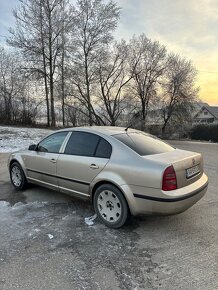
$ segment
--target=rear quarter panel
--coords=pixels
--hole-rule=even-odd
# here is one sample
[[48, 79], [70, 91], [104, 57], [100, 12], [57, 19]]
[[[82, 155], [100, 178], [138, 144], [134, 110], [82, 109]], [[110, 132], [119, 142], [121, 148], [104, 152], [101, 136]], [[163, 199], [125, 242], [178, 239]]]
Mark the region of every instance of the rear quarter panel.
[[106, 181], [111, 182], [120, 187], [124, 185], [134, 185], [146, 187], [151, 188], [156, 188], [160, 189], [162, 181], [162, 177], [163, 171], [166, 165], [162, 164], [161, 162], [157, 161], [146, 160], [140, 156], [131, 149], [126, 146], [119, 141], [113, 138], [115, 140], [110, 140], [112, 145], [113, 149], [111, 157], [109, 161], [105, 167], [97, 177], [93, 180], [91, 184], [91, 188], [93, 188], [95, 184], [101, 181]]

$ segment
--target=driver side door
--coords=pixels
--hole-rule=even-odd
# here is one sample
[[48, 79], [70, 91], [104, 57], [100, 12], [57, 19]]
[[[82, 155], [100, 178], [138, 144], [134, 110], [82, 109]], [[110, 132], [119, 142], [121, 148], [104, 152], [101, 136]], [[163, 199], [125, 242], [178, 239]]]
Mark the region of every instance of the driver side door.
[[66, 131], [58, 132], [51, 135], [42, 140], [37, 146], [36, 151], [31, 151], [24, 157], [24, 161], [26, 169], [27, 174], [27, 178], [30, 182], [34, 183], [53, 189], [58, 189], [58, 183], [56, 175], [57, 174], [56, 169], [56, 163], [59, 156], [59, 152], [68, 134], [67, 130]]

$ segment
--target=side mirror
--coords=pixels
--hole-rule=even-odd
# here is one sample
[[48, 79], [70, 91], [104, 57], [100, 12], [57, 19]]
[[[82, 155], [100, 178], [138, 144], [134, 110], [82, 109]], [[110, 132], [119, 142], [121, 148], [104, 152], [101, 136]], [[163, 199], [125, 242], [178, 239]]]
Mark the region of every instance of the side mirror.
[[37, 145], [33, 144], [34, 145], [30, 145], [28, 149], [28, 150], [32, 151], [36, 151], [37, 147]]

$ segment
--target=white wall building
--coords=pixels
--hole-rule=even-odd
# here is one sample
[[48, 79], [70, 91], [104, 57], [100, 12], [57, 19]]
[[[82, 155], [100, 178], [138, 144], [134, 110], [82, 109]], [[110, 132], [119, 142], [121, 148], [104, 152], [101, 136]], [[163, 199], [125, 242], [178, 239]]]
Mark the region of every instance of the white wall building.
[[202, 124], [218, 124], [218, 106], [203, 106], [199, 112], [194, 116], [193, 121], [193, 125]]

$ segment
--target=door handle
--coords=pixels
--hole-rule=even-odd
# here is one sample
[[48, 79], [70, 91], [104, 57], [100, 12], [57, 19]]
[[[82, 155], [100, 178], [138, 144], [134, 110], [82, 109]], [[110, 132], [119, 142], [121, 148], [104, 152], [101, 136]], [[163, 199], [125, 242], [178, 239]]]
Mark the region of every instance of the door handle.
[[99, 166], [95, 164], [91, 164], [90, 167], [92, 169], [98, 169], [99, 167]]
[[57, 160], [53, 158], [49, 160], [51, 161], [49, 162], [56, 163], [57, 161]]

